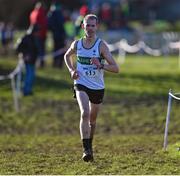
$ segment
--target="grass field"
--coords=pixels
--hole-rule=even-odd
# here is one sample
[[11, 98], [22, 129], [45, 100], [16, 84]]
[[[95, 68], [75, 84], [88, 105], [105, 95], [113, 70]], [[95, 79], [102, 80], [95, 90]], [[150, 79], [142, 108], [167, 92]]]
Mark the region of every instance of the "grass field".
[[[14, 111], [10, 80], [1, 81], [0, 86], [0, 174], [79, 174], [117, 174], [125, 174], [129, 175], [134, 174], [147, 175], [145, 174], [172, 175], [176, 175], [180, 174], [180, 152], [178, 149], [180, 146], [180, 120], [179, 116], [180, 112], [180, 102], [173, 100], [169, 130], [168, 147], [168, 151], [163, 151], [163, 137], [167, 107], [168, 93], [170, 88], [175, 92], [180, 92], [180, 70], [178, 66], [177, 56], [164, 58], [160, 57], [140, 56], [132, 55], [127, 57], [125, 63], [120, 66], [121, 70], [119, 74], [105, 73], [106, 92], [103, 105], [97, 121], [97, 129], [94, 143], [95, 161], [91, 163], [84, 163], [81, 159], [82, 148], [79, 136], [79, 110], [75, 99], [72, 98], [72, 82], [65, 67], [63, 70], [53, 69], [49, 64], [48, 67], [37, 71], [37, 77], [35, 87], [34, 95], [30, 97], [23, 97], [20, 99], [21, 109], [19, 113]], [[0, 75], [10, 72], [15, 66], [18, 60], [9, 58], [0, 59]]]

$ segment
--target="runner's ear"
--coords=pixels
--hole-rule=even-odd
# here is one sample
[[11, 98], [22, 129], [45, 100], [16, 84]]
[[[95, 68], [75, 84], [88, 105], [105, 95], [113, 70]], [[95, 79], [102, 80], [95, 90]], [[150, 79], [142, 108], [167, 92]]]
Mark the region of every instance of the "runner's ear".
[[84, 28], [84, 24], [82, 22], [81, 27], [83, 30]]

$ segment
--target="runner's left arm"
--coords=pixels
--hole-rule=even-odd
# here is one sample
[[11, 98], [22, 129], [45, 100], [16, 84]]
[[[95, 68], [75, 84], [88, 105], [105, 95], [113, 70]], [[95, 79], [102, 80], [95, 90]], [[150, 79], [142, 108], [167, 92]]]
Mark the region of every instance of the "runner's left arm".
[[101, 54], [103, 58], [108, 62], [102, 66], [104, 70], [112, 72], [117, 73], [119, 72], [119, 68], [112, 55], [107, 46], [104, 42], [101, 42], [100, 49]]

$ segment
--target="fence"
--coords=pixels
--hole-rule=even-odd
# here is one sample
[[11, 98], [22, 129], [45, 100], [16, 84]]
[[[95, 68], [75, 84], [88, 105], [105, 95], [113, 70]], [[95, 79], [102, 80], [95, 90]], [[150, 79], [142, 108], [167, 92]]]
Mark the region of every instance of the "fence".
[[16, 112], [19, 112], [19, 102], [18, 100], [20, 95], [21, 83], [22, 71], [24, 64], [23, 60], [21, 59], [19, 59], [19, 61], [16, 67], [10, 74], [6, 75], [0, 75], [0, 81], [2, 80], [6, 80], [10, 79], [11, 81], [11, 85], [13, 96], [14, 105]]
[[169, 95], [168, 98], [168, 104], [167, 111], [166, 122], [165, 126], [164, 139], [164, 146], [163, 144], [164, 150], [167, 150], [168, 140], [168, 130], [170, 118], [171, 109], [172, 105], [172, 98], [177, 99], [175, 100], [180, 100], [180, 97], [175, 96], [178, 95], [180, 95], [180, 93], [175, 93], [173, 94], [171, 90], [170, 90], [168, 94]]
[[[158, 56], [167, 54], [171, 49], [179, 49], [179, 69], [180, 67], [180, 42], [173, 42], [169, 43], [169, 45], [166, 44], [162, 46], [162, 47], [158, 49], [154, 49], [147, 45], [144, 41], [140, 41], [133, 45], [129, 45], [126, 39], [121, 39], [121, 40], [113, 44], [107, 44], [111, 52], [115, 51], [117, 50], [119, 54], [122, 58], [121, 63], [122, 63], [125, 61], [126, 53], [136, 53], [140, 51], [144, 51], [147, 54], [154, 56]], [[19, 102], [18, 100], [20, 92], [21, 86], [21, 80], [23, 64], [23, 60], [19, 60], [19, 61], [16, 67], [13, 72], [9, 74], [4, 76], [0, 75], [0, 81], [2, 80], [9, 79], [11, 80], [11, 84], [13, 95], [15, 109], [18, 113], [19, 109]], [[50, 56], [56, 56], [61, 54], [65, 52], [67, 48], [66, 47], [44, 56], [47, 58]], [[17, 78], [16, 80], [14, 79]]]

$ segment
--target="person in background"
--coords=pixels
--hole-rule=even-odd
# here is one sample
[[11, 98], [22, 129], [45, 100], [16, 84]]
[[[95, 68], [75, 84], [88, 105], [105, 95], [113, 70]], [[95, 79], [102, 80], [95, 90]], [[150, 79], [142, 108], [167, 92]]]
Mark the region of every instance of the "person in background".
[[83, 22], [83, 20], [86, 14], [87, 15], [89, 12], [89, 10], [87, 6], [85, 5], [83, 5], [79, 10], [79, 15], [75, 22], [75, 36], [76, 38], [80, 38], [84, 36], [84, 32], [82, 28], [81, 27], [81, 26]]
[[99, 13], [101, 21], [103, 21], [104, 25], [105, 23], [106, 29], [107, 29], [111, 28], [112, 20], [112, 11], [113, 13], [111, 6], [109, 2], [103, 2], [102, 6]]
[[64, 16], [65, 20], [64, 27], [67, 37], [66, 42], [66, 46], [69, 41], [73, 41], [74, 40], [75, 32], [75, 28], [73, 20], [73, 18], [70, 11], [68, 10], [64, 10]]
[[40, 67], [44, 67], [45, 63], [45, 44], [47, 33], [47, 17], [46, 12], [44, 6], [41, 2], [37, 2], [35, 5], [35, 8], [33, 10], [30, 14], [30, 25], [36, 26], [37, 30], [35, 34], [36, 40], [36, 44], [38, 48], [38, 53], [39, 65]]
[[7, 31], [7, 24], [5, 22], [1, 22], [0, 27], [1, 36], [0, 37], [1, 38], [2, 52], [3, 55], [7, 55], [8, 53], [8, 46]]
[[[101, 105], [103, 101], [105, 87], [104, 82], [104, 70], [112, 72], [117, 73], [119, 72], [119, 68], [112, 56], [105, 42], [98, 38], [96, 34], [98, 25], [98, 19], [96, 15], [92, 14], [89, 14], [84, 17], [82, 28], [84, 29], [85, 35], [83, 38], [74, 41], [66, 52], [64, 57], [66, 65], [70, 73], [71, 77], [74, 81], [74, 87], [75, 93], [80, 110], [81, 115], [80, 120], [80, 135], [82, 140], [83, 148], [84, 149], [82, 159], [86, 162], [93, 161], [93, 152], [92, 143], [96, 126], [96, 121]], [[76, 61], [77, 61], [76, 65], [77, 66], [73, 65], [73, 61], [71, 56], [76, 54]], [[103, 62], [106, 61], [106, 63]]]
[[12, 22], [6, 22], [8, 23], [2, 22], [0, 22], [0, 36], [2, 47], [2, 54], [7, 55], [12, 53], [13, 49], [14, 33], [14, 27]]
[[18, 39], [16, 49], [17, 52], [19, 57], [23, 59], [25, 64], [25, 75], [23, 88], [23, 92], [24, 96], [32, 95], [33, 93], [33, 86], [35, 78], [35, 65], [38, 55], [38, 49], [36, 43], [36, 37], [35, 35], [37, 30], [36, 26], [30, 26], [26, 33], [22, 38]]
[[8, 47], [9, 51], [12, 51], [13, 50], [14, 42], [14, 35], [15, 31], [14, 26], [12, 22], [8, 22], [10, 23], [7, 23], [7, 33]]
[[48, 15], [48, 29], [51, 31], [53, 39], [54, 45], [54, 50], [53, 63], [53, 67], [55, 67], [62, 68], [63, 66], [64, 58], [63, 60], [64, 54], [64, 52], [58, 53], [58, 51], [59, 51], [65, 47], [66, 35], [66, 33], [64, 27], [64, 18], [61, 12], [61, 10], [60, 3], [56, 2], [53, 2], [51, 6]]

